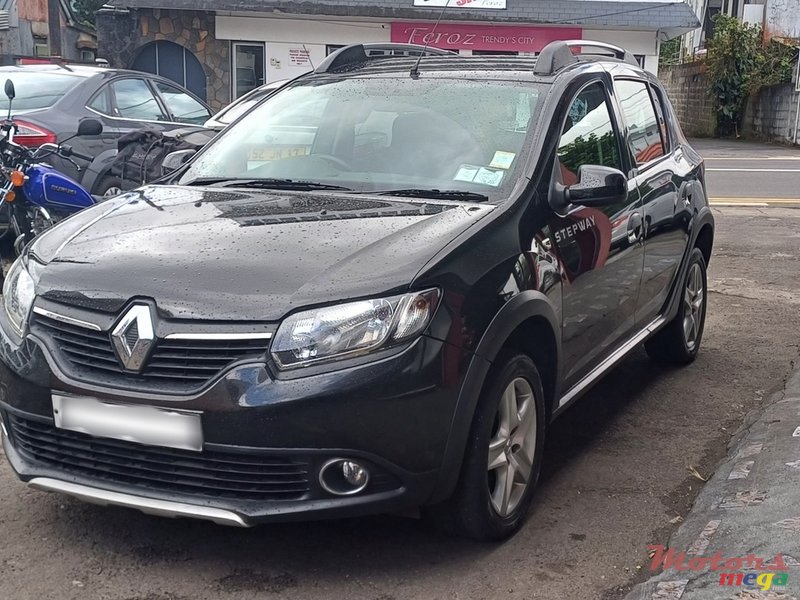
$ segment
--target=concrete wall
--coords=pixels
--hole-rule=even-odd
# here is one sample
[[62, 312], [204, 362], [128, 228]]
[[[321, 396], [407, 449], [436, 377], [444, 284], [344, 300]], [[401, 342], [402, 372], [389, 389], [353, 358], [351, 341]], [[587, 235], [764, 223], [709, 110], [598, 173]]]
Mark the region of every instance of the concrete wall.
[[769, 36], [774, 36], [796, 38], [800, 38], [800, 3], [796, 0], [767, 0], [765, 14], [765, 29]]
[[669, 67], [662, 67], [659, 76], [675, 109], [679, 121], [685, 134], [689, 136], [706, 137], [713, 136], [716, 129], [716, 116], [711, 99], [707, 91], [707, 80], [703, 63], [695, 62]]
[[774, 141], [789, 143], [793, 142], [795, 138], [795, 128], [798, 104], [798, 95], [795, 91], [794, 84], [782, 84], [765, 88], [749, 103], [745, 118], [745, 133]]

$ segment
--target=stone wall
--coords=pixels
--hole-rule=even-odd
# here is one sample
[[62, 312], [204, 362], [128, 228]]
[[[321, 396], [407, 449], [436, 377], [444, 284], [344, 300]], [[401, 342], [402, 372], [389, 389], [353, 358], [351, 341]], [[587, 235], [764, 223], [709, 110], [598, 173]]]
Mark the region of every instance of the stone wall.
[[684, 132], [687, 136], [700, 137], [709, 137], [715, 135], [716, 125], [716, 117], [712, 102], [707, 90], [707, 82], [704, 63], [695, 62], [660, 68], [659, 73], [659, 78], [662, 82], [673, 105]]
[[744, 129], [745, 133], [769, 140], [792, 143], [795, 139], [795, 128], [798, 105], [798, 95], [795, 91], [794, 84], [782, 84], [764, 88], [750, 101], [745, 116]]
[[153, 41], [166, 40], [179, 44], [194, 54], [202, 65], [206, 76], [207, 102], [216, 111], [230, 102], [230, 43], [226, 40], [217, 40], [215, 36], [215, 20], [213, 12], [163, 9], [112, 9], [102, 9], [97, 15], [98, 56], [107, 60], [112, 68], [129, 68], [142, 47]]

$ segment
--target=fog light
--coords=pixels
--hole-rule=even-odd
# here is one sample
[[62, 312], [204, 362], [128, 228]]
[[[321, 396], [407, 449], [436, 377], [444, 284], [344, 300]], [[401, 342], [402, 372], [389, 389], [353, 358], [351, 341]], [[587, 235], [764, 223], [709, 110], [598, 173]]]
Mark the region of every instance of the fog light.
[[332, 494], [340, 496], [353, 495], [363, 491], [369, 483], [369, 471], [366, 466], [356, 461], [348, 459], [338, 458], [327, 461], [319, 471], [319, 482], [323, 489]]
[[362, 466], [360, 464], [353, 461], [344, 461], [342, 464], [342, 472], [345, 480], [354, 487], [358, 487], [364, 485], [368, 478], [368, 471]]

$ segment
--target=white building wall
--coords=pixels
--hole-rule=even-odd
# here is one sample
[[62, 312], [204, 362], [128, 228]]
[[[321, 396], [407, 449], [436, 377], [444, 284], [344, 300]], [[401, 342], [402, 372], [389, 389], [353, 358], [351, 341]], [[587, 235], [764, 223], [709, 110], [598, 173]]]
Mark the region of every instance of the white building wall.
[[[362, 21], [318, 20], [266, 17], [262, 14], [216, 16], [216, 38], [245, 42], [264, 42], [266, 50], [266, 82], [292, 78], [311, 70], [311, 64], [297, 64], [300, 53], [307, 51], [313, 65], [317, 65], [325, 59], [327, 45], [344, 45], [367, 42], [389, 42], [391, 38], [391, 26], [390, 22]], [[658, 44], [656, 31], [626, 31], [583, 28], [583, 38], [621, 45], [634, 54], [645, 56], [645, 68], [654, 73], [658, 72]]]

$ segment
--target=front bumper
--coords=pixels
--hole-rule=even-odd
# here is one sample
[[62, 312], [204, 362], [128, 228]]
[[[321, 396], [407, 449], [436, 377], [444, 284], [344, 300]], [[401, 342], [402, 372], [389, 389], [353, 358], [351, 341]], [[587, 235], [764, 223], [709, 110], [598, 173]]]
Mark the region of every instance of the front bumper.
[[[170, 397], [91, 388], [69, 379], [37, 344], [27, 341], [18, 352], [4, 340], [0, 365], [0, 413], [3, 423], [3, 444], [7, 458], [19, 477], [34, 488], [64, 493], [93, 503], [126, 506], [157, 515], [193, 517], [230, 525], [247, 526], [262, 522], [341, 517], [402, 510], [426, 504], [436, 488], [455, 408], [460, 378], [444, 365], [464, 364], [460, 349], [424, 336], [411, 347], [389, 358], [336, 371], [289, 380], [273, 378], [263, 364], [236, 366], [202, 393], [191, 397]], [[202, 411], [204, 450], [199, 453], [151, 447], [60, 430], [53, 423], [51, 391], [88, 395], [105, 401]], [[319, 484], [319, 469], [332, 458], [357, 459], [371, 470], [370, 483], [363, 492], [350, 496], [333, 496]]]

